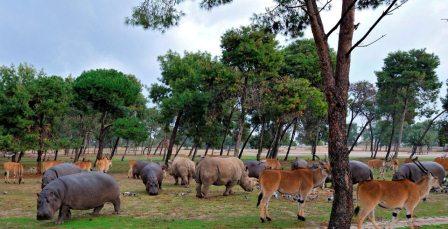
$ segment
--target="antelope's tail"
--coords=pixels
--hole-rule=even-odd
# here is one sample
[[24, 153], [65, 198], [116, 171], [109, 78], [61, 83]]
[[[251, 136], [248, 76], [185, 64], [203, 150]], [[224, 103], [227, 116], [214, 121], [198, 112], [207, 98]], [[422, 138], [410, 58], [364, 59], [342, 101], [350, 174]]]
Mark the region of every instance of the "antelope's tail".
[[258, 196], [257, 205], [256, 206], [258, 207], [263, 197], [263, 193], [261, 191]]

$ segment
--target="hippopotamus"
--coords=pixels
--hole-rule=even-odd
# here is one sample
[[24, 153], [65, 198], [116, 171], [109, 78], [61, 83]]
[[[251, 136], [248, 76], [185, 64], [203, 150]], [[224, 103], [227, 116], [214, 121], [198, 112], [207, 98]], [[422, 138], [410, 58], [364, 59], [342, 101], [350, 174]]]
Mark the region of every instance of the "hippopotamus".
[[140, 178], [142, 169], [150, 162], [144, 161], [138, 161], [136, 162], [135, 163], [133, 167], [132, 174], [132, 175], [134, 179]]
[[369, 180], [373, 180], [373, 174], [371, 170], [368, 165], [362, 162], [354, 160], [350, 160], [349, 163], [351, 175], [352, 184], [356, 184], [363, 181]]
[[262, 172], [263, 171], [266, 169], [266, 166], [264, 162], [258, 161], [246, 161], [244, 164], [248, 172], [248, 176], [251, 177], [256, 178], [258, 179]]
[[[406, 164], [402, 164], [394, 174], [392, 180], [397, 180], [408, 179], [414, 182], [417, 182], [421, 180], [423, 175], [427, 174], [419, 168], [415, 163], [404, 163]], [[444, 181], [446, 174], [446, 173], [443, 167], [439, 164], [435, 162], [425, 161], [426, 162], [421, 162], [425, 169], [429, 170], [433, 175], [433, 176], [438, 178], [439, 184], [442, 185]]]
[[120, 208], [120, 195], [119, 186], [112, 176], [99, 172], [84, 172], [63, 176], [51, 182], [38, 194], [37, 207], [37, 220], [48, 220], [52, 218], [55, 212], [59, 209], [59, 215], [56, 224], [61, 224], [66, 219], [71, 219], [71, 209], [80, 210], [94, 209], [92, 214], [97, 215], [103, 207], [106, 202], [111, 202], [114, 206], [115, 214], [119, 214]]
[[308, 168], [308, 162], [306, 160], [300, 159], [297, 157], [296, 156], [295, 162], [294, 160], [291, 164], [291, 170], [302, 168]]
[[162, 182], [164, 173], [162, 168], [159, 164], [151, 162], [149, 162], [141, 171], [140, 175], [142, 180], [146, 187], [146, 190], [149, 195], [158, 195], [160, 189], [161, 190], [162, 188]]
[[64, 164], [59, 164], [50, 168], [45, 171], [42, 177], [42, 181], [41, 188], [43, 189], [47, 184], [56, 179], [63, 176], [83, 172], [80, 168], [73, 164], [69, 163], [62, 163]]
[[227, 187], [223, 195], [225, 196], [229, 195], [233, 193], [232, 188], [233, 186], [238, 184], [246, 191], [252, 191], [254, 186], [255, 186], [256, 182], [249, 177], [243, 162], [239, 159], [235, 157], [224, 158], [212, 157], [205, 157], [200, 161], [196, 167], [195, 175], [196, 185], [196, 196], [199, 198], [206, 198], [208, 194], [208, 190], [210, 185], [221, 186], [223, 185]]

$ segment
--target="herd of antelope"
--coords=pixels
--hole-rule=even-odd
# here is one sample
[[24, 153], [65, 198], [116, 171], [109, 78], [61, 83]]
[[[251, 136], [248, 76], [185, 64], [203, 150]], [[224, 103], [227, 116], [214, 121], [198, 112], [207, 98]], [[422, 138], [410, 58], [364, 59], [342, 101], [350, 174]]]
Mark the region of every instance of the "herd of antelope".
[[[370, 160], [365, 164], [359, 161], [350, 161], [352, 183], [358, 185], [355, 212], [358, 228], [362, 228], [363, 222], [368, 217], [376, 229], [379, 227], [375, 219], [375, 210], [376, 206], [393, 210], [391, 225], [395, 223], [399, 212], [404, 208], [409, 225], [413, 228], [413, 218], [414, 210], [419, 203], [427, 197], [432, 188], [439, 188], [445, 180], [446, 171], [448, 171], [448, 157], [437, 157], [434, 162], [421, 162], [416, 158], [407, 160], [399, 168], [399, 163], [396, 159], [388, 161], [377, 159]], [[297, 202], [298, 209], [297, 214], [297, 220], [305, 221], [304, 206], [310, 194], [314, 189], [325, 186], [326, 181], [331, 180], [331, 166], [326, 160], [308, 161], [297, 159], [291, 165], [291, 170], [284, 170], [278, 159], [267, 159], [260, 162], [255, 161], [245, 162], [247, 176], [258, 179], [258, 186], [260, 190], [258, 197], [259, 216], [262, 223], [273, 220], [267, 210], [272, 197], [279, 194], [290, 197]], [[23, 165], [15, 162], [4, 162], [5, 183], [10, 183], [9, 175], [13, 175], [20, 185], [23, 179]], [[107, 157], [96, 161], [96, 170], [107, 173], [113, 163]], [[81, 169], [88, 171], [92, 170], [92, 162], [83, 160], [74, 164]], [[57, 161], [44, 161], [40, 170], [43, 172], [56, 165], [62, 163]], [[409, 168], [418, 168], [418, 178], [408, 176], [401, 171]], [[390, 181], [384, 179], [384, 172], [389, 169], [395, 171], [394, 178]], [[442, 175], [433, 168], [429, 168], [427, 163], [434, 163], [443, 170]], [[132, 170], [135, 166], [136, 161], [129, 161], [130, 169], [128, 173], [128, 177], [132, 174]], [[381, 179], [374, 179], [372, 170], [378, 170]], [[412, 171], [414, 176], [416, 171]]]

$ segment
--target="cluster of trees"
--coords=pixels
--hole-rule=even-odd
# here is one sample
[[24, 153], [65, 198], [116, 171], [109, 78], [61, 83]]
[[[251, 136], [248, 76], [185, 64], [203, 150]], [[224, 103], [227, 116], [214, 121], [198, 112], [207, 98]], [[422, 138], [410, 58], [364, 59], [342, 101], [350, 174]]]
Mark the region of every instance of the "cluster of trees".
[[117, 143], [121, 139], [138, 143], [146, 141], [153, 124], [147, 117], [152, 116], [151, 109], [146, 108], [146, 100], [142, 94], [142, 85], [135, 77], [113, 70], [98, 69], [84, 72], [75, 79], [71, 77], [50, 76], [25, 63], [18, 66], [0, 66], [0, 150], [12, 153], [12, 161], [20, 161], [26, 151], [32, 150], [37, 152], [38, 169], [48, 150], [54, 151], [54, 157], [56, 161], [59, 149], [64, 149], [64, 153], [68, 154], [70, 150], [74, 151], [74, 161], [78, 160], [86, 151], [88, 144], [93, 141], [98, 148], [97, 158], [103, 157], [103, 150], [108, 140], [115, 139]]

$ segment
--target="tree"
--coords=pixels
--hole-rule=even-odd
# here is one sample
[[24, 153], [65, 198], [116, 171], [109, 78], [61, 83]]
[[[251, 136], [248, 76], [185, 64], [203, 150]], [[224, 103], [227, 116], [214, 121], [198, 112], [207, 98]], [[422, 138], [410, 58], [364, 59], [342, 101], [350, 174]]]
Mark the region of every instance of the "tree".
[[116, 70], [110, 69], [98, 69], [83, 72], [75, 81], [74, 84], [75, 99], [81, 101], [86, 105], [86, 109], [91, 109], [100, 114], [100, 125], [98, 139], [98, 146], [97, 159], [101, 159], [103, 156], [103, 150], [105, 143], [105, 139], [107, 132], [112, 125], [114, 120], [131, 112], [134, 108], [142, 105], [143, 99], [141, 92], [142, 87], [139, 81], [134, 76], [125, 74]]
[[[146, 140], [148, 136], [148, 130], [147, 130], [145, 125], [143, 124], [141, 120], [134, 116], [135, 117], [131, 117], [119, 118], [115, 120], [112, 126], [112, 130], [113, 134], [119, 138], [124, 139], [128, 141], [132, 141], [136, 143], [137, 145], [142, 142]], [[126, 153], [129, 146], [129, 144], [127, 144], [125, 153]], [[122, 159], [123, 162], [124, 158], [125, 154], [123, 154]]]
[[[399, 148], [402, 140], [404, 126], [406, 118], [410, 123], [419, 112], [423, 115], [434, 112], [433, 105], [437, 98], [441, 84], [438, 80], [435, 70], [440, 63], [439, 59], [435, 54], [426, 53], [425, 49], [414, 49], [407, 52], [399, 51], [391, 53], [384, 59], [384, 65], [381, 71], [376, 72], [377, 78], [377, 82], [382, 109], [387, 110], [390, 114], [392, 113], [398, 125], [398, 135], [395, 144], [395, 151], [394, 158], [397, 157]], [[391, 104], [385, 104], [386, 100], [390, 100], [392, 97], [393, 103]], [[391, 98], [382, 98], [384, 97], [391, 97]]]
[[[328, 104], [329, 140], [329, 155], [332, 168], [333, 184], [335, 188], [335, 193], [329, 225], [330, 228], [350, 228], [353, 211], [352, 188], [349, 170], [348, 150], [346, 146], [346, 118], [350, 62], [350, 54], [355, 48], [360, 46], [370, 33], [386, 15], [389, 15], [402, 5], [397, 5], [398, 0], [365, 0], [361, 1], [351, 0], [342, 0], [341, 17], [337, 24], [326, 33], [322, 21], [320, 11], [331, 8], [331, 1], [327, 1], [322, 7], [318, 7], [315, 0], [293, 0], [284, 1], [276, 0], [275, 8], [267, 9], [267, 13], [257, 17], [258, 21], [264, 22], [266, 26], [278, 32], [282, 31], [293, 36], [302, 35], [305, 28], [311, 26], [312, 33], [317, 47], [321, 71], [323, 76], [325, 92]], [[144, 0], [139, 6], [134, 8], [132, 16], [126, 20], [129, 24], [162, 31], [171, 26], [177, 25], [184, 13], [176, 7], [183, 1], [174, 1], [168, 2], [157, 0]], [[387, 8], [361, 38], [356, 43], [352, 44], [353, 34], [355, 30], [355, 9], [376, 8], [383, 4], [388, 4]], [[332, 64], [328, 42], [328, 37], [339, 27], [337, 58], [335, 65]], [[200, 5], [207, 10], [217, 6], [232, 2], [232, 0], [202, 0]]]
[[278, 44], [274, 35], [263, 30], [249, 27], [241, 27], [243, 28], [229, 30], [221, 37], [222, 59], [223, 63], [238, 70], [241, 74], [239, 91], [238, 96], [238, 101], [240, 109], [240, 113], [238, 119], [238, 125], [236, 133], [235, 143], [234, 156], [238, 156], [243, 132], [245, 124], [247, 109], [247, 93], [249, 85], [258, 78], [263, 77], [263, 75], [277, 73], [282, 63], [282, 54], [276, 49]]

